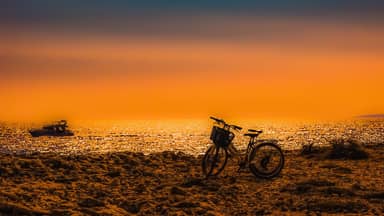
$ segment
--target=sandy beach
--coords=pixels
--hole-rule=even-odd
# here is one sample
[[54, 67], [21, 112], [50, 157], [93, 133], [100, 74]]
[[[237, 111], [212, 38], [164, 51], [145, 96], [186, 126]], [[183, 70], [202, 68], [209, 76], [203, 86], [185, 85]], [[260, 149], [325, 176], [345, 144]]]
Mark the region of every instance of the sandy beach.
[[129, 152], [102, 154], [74, 155], [45, 154], [39, 153], [28, 155], [17, 155], [2, 154], [0, 158], [0, 215], [170, 215], [292, 215], [319, 215], [336, 214], [359, 215], [384, 215], [384, 144], [366, 144], [363, 149], [369, 154], [368, 159], [359, 160], [337, 159], [326, 159], [317, 154], [300, 155], [300, 151], [285, 151], [286, 163], [281, 175], [272, 180], [257, 179], [247, 170], [237, 173], [237, 160], [231, 159], [224, 172], [217, 178], [205, 179], [201, 171], [201, 156], [197, 157], [180, 152], [162, 152], [147, 155]]

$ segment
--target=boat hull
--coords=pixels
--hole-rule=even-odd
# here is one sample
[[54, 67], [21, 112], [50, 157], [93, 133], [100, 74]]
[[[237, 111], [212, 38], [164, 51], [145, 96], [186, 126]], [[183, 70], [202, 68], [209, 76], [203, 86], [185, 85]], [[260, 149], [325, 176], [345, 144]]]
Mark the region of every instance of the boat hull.
[[31, 137], [48, 136], [72, 136], [75, 134], [72, 131], [68, 130], [66, 130], [62, 132], [55, 131], [51, 130], [43, 129], [33, 129], [35, 130], [30, 130], [29, 133], [33, 136]]

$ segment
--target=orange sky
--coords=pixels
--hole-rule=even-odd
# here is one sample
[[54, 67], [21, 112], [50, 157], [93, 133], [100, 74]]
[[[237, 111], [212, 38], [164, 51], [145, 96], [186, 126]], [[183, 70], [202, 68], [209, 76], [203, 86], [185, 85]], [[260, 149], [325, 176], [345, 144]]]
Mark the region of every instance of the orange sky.
[[217, 40], [215, 38], [170, 40], [128, 36], [124, 37], [80, 34], [61, 34], [16, 30], [3, 34], [0, 38], [4, 43], [0, 53], [0, 102], [0, 120], [28, 120], [58, 118], [81, 119], [130, 119], [173, 118], [204, 118], [210, 115], [227, 116], [242, 118], [255, 118], [332, 119], [347, 118], [362, 114], [384, 112], [383, 94], [384, 90], [384, 32], [372, 26], [368, 27], [341, 25], [313, 25], [311, 23], [274, 21], [272, 25], [285, 26], [293, 26], [288, 38], [280, 37], [264, 40], [249, 38]]

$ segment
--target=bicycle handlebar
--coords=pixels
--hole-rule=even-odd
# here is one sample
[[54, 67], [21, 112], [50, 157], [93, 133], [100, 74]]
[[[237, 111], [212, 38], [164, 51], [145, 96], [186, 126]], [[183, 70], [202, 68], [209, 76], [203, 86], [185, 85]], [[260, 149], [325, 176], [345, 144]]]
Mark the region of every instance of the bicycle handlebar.
[[216, 118], [211, 116], [210, 119], [211, 119], [217, 122], [218, 123], [220, 123], [224, 125], [225, 126], [227, 126], [236, 130], [241, 130], [242, 128], [242, 127], [235, 125], [231, 125], [227, 124], [224, 120]]
[[211, 116], [210, 119], [214, 120], [215, 121], [220, 123], [224, 123], [225, 124], [224, 120], [216, 118]]
[[235, 125], [230, 125], [228, 126], [232, 127], [237, 130], [241, 130], [242, 128], [242, 127]]

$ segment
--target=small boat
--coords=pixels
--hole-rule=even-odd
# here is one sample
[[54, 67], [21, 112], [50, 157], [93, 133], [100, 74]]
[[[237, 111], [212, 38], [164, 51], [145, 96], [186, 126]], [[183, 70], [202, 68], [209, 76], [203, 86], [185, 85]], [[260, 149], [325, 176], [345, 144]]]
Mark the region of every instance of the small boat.
[[29, 130], [29, 133], [33, 136], [31, 137], [48, 136], [73, 136], [74, 134], [73, 132], [67, 129], [68, 125], [66, 120], [61, 120], [53, 124], [43, 126], [43, 128], [39, 129], [33, 129]]

